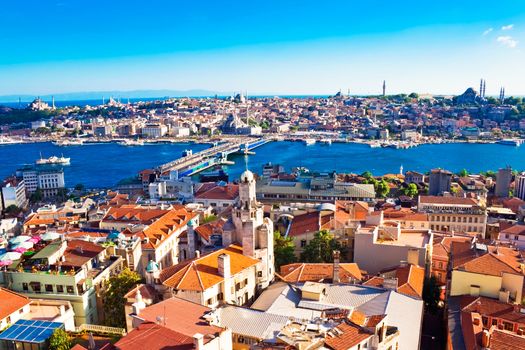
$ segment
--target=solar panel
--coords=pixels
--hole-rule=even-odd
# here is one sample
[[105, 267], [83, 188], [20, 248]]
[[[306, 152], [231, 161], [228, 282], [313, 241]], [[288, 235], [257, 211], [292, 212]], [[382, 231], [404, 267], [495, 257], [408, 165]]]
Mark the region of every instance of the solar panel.
[[46, 321], [32, 320], [20, 320], [0, 334], [0, 340], [14, 341], [34, 343], [42, 343], [50, 337], [56, 329], [64, 327], [63, 323]]

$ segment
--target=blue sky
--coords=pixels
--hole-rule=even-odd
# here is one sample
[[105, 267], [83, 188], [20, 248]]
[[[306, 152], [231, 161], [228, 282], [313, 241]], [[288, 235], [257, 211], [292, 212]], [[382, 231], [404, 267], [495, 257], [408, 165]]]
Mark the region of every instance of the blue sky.
[[0, 11], [0, 94], [43, 94], [84, 91], [152, 89], [207, 89], [217, 91], [246, 91], [250, 94], [318, 94], [350, 89], [354, 94], [379, 93], [382, 82], [386, 78], [389, 92], [460, 93], [469, 85], [477, 87], [481, 76], [487, 80], [487, 94], [497, 94], [501, 85], [505, 86], [508, 94], [525, 94], [525, 0], [475, 1], [337, 1], [196, 1], [154, 0], [144, 1], [18, 0], [3, 2]]

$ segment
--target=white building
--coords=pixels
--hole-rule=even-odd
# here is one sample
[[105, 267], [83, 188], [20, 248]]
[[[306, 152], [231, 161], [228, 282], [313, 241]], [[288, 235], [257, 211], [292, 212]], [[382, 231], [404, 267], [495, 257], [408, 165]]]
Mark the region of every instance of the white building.
[[515, 177], [515, 191], [514, 196], [519, 198], [523, 200], [525, 200], [525, 172], [521, 173]]
[[3, 186], [1, 190], [1, 194], [2, 196], [1, 200], [4, 208], [14, 205], [19, 208], [23, 208], [27, 205], [26, 190], [25, 184], [24, 180], [19, 180], [14, 178], [6, 181]]
[[150, 138], [159, 138], [164, 136], [167, 134], [168, 130], [167, 126], [162, 124], [146, 124], [142, 129], [142, 136]]
[[29, 194], [34, 193], [38, 189], [42, 190], [43, 197], [47, 197], [57, 195], [59, 189], [63, 189], [65, 186], [64, 174], [63, 169], [59, 168], [55, 169], [50, 167], [45, 167], [35, 167], [25, 168], [20, 170], [21, 175], [25, 184], [26, 189]]
[[178, 137], [185, 137], [190, 136], [190, 129], [186, 127], [174, 127], [172, 130], [172, 132], [173, 136]]

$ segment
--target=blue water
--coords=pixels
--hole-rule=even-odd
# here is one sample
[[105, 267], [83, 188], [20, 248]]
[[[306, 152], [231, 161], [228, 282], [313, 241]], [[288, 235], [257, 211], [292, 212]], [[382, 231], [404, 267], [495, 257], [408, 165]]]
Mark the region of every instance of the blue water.
[[[235, 165], [226, 167], [231, 180], [238, 178], [247, 165], [253, 172], [261, 173], [262, 165], [268, 162], [283, 164], [287, 170], [295, 166], [303, 166], [316, 171], [332, 171], [361, 173], [368, 170], [375, 174], [397, 173], [402, 164], [405, 170], [425, 172], [432, 168], [439, 167], [456, 172], [464, 168], [471, 172], [494, 170], [509, 165], [518, 170], [525, 170], [525, 146], [516, 147], [493, 144], [456, 144], [424, 145], [406, 150], [398, 150], [387, 148], [371, 148], [366, 145], [346, 143], [335, 143], [331, 145], [318, 144], [307, 146], [301, 142], [271, 142], [255, 150], [256, 154], [251, 156], [237, 155], [229, 156]], [[153, 167], [180, 157], [183, 150], [190, 149], [198, 151], [206, 148], [210, 145], [188, 143], [174, 144], [161, 144], [132, 147], [127, 147], [116, 144], [101, 144], [66, 147], [59, 147], [49, 143], [35, 143], [33, 144], [7, 145], [0, 146], [0, 178], [10, 175], [23, 164], [33, 163], [41, 153], [45, 158], [53, 155], [71, 157], [71, 166], [65, 166], [66, 185], [71, 187], [78, 183], [82, 183], [88, 187], [111, 187], [124, 178], [135, 176], [139, 170]]]

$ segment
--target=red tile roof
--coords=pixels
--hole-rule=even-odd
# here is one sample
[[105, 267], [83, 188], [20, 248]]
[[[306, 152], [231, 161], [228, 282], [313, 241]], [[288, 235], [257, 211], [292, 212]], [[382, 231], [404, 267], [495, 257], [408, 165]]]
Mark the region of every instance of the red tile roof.
[[228, 184], [224, 186], [215, 185], [215, 186], [211, 188], [207, 188], [200, 190], [194, 194], [195, 199], [201, 199], [224, 200], [228, 200], [232, 201], [236, 200], [239, 196], [239, 185], [235, 184]]
[[26, 305], [30, 304], [30, 299], [24, 296], [14, 292], [8, 289], [2, 288], [0, 286], [0, 320], [5, 318], [21, 309]]
[[343, 323], [336, 327], [338, 331], [337, 336], [335, 333], [331, 332], [328, 334], [325, 340], [325, 345], [334, 350], [346, 350], [353, 347], [371, 337], [372, 337], [372, 334], [357, 326], [352, 324], [347, 323]]
[[[324, 280], [332, 280], [333, 276], [333, 264], [329, 263], [295, 263], [281, 266], [280, 271], [282, 279], [287, 282], [292, 283], [306, 282], [307, 281], [318, 282]], [[342, 283], [362, 279], [362, 274], [357, 264], [355, 263], [339, 263], [339, 278]]]
[[490, 350], [510, 350], [525, 349], [525, 336], [521, 336], [507, 331], [497, 329], [493, 329], [490, 338]]
[[201, 305], [177, 297], [173, 297], [147, 307], [139, 312], [139, 317], [150, 322], [157, 322], [158, 316], [163, 317], [163, 325], [167, 328], [187, 336], [192, 337], [196, 332], [204, 335], [216, 335], [223, 332], [224, 328], [210, 325], [203, 319], [203, 315], [209, 312], [211, 309]]
[[478, 205], [477, 200], [470, 198], [456, 197], [448, 196], [419, 196], [419, 203], [439, 204], [460, 205]]
[[166, 286], [180, 290], [184, 290], [203, 291], [218, 283], [222, 282], [224, 278], [218, 273], [218, 256], [222, 254], [226, 254], [230, 256], [230, 265], [231, 275], [234, 275], [248, 268], [257, 264], [259, 260], [243, 255], [242, 247], [235, 245], [231, 245], [227, 247], [211, 253], [203, 257], [183, 262], [179, 264], [169, 267], [161, 272], [161, 279]]
[[170, 210], [164, 214], [146, 228], [141, 234], [142, 238], [149, 238], [149, 243], [142, 244], [144, 249], [150, 249], [155, 248], [169, 237], [174, 232], [186, 226], [190, 220], [197, 216], [197, 214], [189, 211], [183, 207], [179, 207]]
[[[381, 271], [381, 274], [391, 275], [397, 278], [397, 292], [413, 297], [422, 298], [424, 280], [425, 276], [424, 268], [414, 265], [407, 265]], [[384, 277], [380, 276], [375, 276], [363, 283], [364, 285], [380, 287], [383, 287]]]
[[81, 240], [72, 240], [67, 242], [67, 247], [64, 253], [65, 262], [64, 263], [65, 265], [76, 266], [80, 267], [98, 255], [106, 249], [101, 246], [87, 241]]
[[192, 350], [194, 347], [193, 338], [152, 322], [145, 322], [140, 325], [118, 341], [114, 346], [119, 350], [164, 350], [168, 349], [173, 350]]

